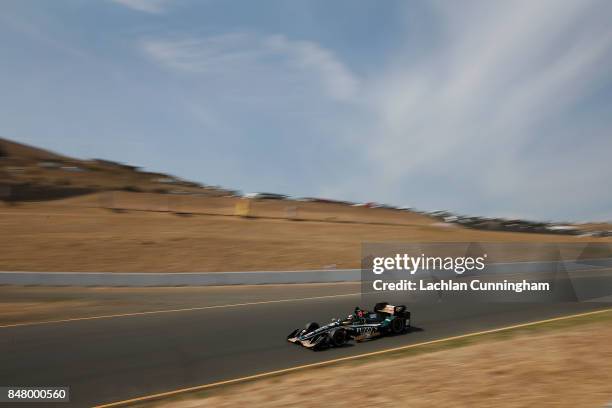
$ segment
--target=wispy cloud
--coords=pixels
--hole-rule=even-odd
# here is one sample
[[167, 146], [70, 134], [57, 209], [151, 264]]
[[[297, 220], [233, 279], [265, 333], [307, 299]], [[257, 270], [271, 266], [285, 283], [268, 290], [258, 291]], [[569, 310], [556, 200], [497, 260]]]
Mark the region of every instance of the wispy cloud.
[[214, 77], [228, 78], [233, 81], [240, 77], [261, 84], [261, 80], [285, 84], [287, 93], [294, 89], [312, 85], [319, 86], [328, 96], [340, 100], [347, 100], [353, 97], [358, 87], [358, 81], [354, 74], [329, 50], [309, 41], [291, 40], [282, 35], [261, 35], [249, 33], [232, 33], [228, 34], [200, 38], [194, 37], [170, 40], [152, 40], [144, 41], [142, 46], [146, 54], [162, 65], [176, 70]]
[[169, 2], [169, 0], [111, 0], [111, 1], [129, 8], [137, 11], [156, 14], [162, 13], [166, 10], [166, 6]]
[[224, 183], [248, 190], [270, 189], [290, 193], [307, 195], [329, 180], [338, 176], [331, 171], [340, 164], [334, 156], [347, 152], [337, 138], [339, 111], [346, 107], [350, 110], [361, 93], [361, 80], [340, 59], [336, 53], [312, 41], [296, 40], [284, 35], [267, 35], [244, 32], [235, 32], [220, 35], [157, 38], [140, 41], [142, 53], [169, 75], [169, 80], [180, 88], [180, 108], [187, 118], [197, 122], [201, 142], [228, 166]]

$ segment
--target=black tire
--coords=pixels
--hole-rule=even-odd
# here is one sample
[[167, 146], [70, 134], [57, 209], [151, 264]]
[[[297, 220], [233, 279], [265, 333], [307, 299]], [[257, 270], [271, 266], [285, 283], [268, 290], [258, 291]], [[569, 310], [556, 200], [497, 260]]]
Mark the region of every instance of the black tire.
[[308, 333], [313, 331], [319, 328], [320, 327], [318, 323], [314, 322], [310, 322], [306, 324], [305, 328], [305, 332]]
[[399, 334], [403, 333], [406, 329], [406, 323], [405, 319], [401, 318], [396, 318], [391, 321], [390, 328], [391, 333], [395, 334]]
[[328, 335], [330, 344], [336, 347], [342, 346], [343, 345], [347, 342], [348, 338], [348, 334], [345, 329], [340, 328], [336, 328], [332, 330], [331, 330]]

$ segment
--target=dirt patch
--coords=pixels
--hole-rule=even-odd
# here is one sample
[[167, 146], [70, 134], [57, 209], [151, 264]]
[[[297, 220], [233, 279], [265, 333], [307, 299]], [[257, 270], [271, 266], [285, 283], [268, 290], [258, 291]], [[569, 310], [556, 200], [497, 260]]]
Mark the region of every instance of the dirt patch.
[[68, 311], [72, 312], [82, 310], [91, 310], [93, 306], [100, 306], [91, 302], [79, 300], [57, 300], [59, 301], [47, 302], [23, 301], [12, 302], [0, 301], [0, 324], [9, 324], [22, 322], [25, 315], [31, 321], [44, 321], [53, 319], [56, 316], [62, 316]]
[[300, 372], [213, 391], [208, 398], [164, 401], [162, 406], [178, 408], [213, 407], [282, 407], [291, 406], [310, 407], [333, 406], [426, 407], [437, 406], [496, 407], [569, 407], [586, 406], [601, 407], [612, 400], [612, 344], [609, 340], [612, 335], [612, 326], [608, 320], [557, 330], [518, 335], [507, 340], [491, 341], [448, 350], [414, 356], [398, 356]]
[[581, 230], [586, 232], [597, 231], [612, 231], [612, 223], [586, 223], [584, 224], [580, 224], [576, 225], [577, 228]]

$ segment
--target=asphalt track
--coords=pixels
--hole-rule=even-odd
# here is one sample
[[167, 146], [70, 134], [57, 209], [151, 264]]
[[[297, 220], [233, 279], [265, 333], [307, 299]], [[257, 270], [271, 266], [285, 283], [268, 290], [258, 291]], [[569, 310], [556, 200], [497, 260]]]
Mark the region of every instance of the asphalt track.
[[[310, 320], [322, 322], [347, 314], [357, 305], [372, 306], [359, 293], [359, 285], [331, 284], [327, 285], [292, 285], [268, 287], [256, 298], [246, 292], [229, 292], [224, 304], [236, 306], [220, 307], [216, 300], [212, 308], [124, 316], [0, 328], [0, 386], [71, 386], [71, 406], [91, 406], [285, 368], [467, 333], [609, 307], [610, 303], [587, 302], [530, 304], [518, 302], [486, 303], [455, 301], [412, 305], [413, 323], [418, 329], [406, 334], [320, 352], [303, 349], [285, 341], [288, 332]], [[592, 286], [609, 285], [610, 278], [596, 275], [583, 277]], [[18, 407], [44, 405], [19, 403]], [[201, 307], [207, 307], [207, 299], [202, 299]], [[67, 407], [66, 403], [55, 406]]]

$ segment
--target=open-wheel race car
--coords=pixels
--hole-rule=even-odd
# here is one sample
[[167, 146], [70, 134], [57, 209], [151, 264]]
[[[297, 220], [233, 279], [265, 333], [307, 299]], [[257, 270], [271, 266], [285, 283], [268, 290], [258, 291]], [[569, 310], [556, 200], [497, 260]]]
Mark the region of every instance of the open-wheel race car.
[[410, 327], [410, 321], [411, 315], [404, 305], [396, 306], [385, 303], [377, 303], [372, 312], [356, 307], [354, 312], [343, 319], [332, 319], [331, 323], [321, 326], [315, 322], [307, 323], [303, 329], [296, 329], [287, 336], [288, 341], [314, 350], [318, 350], [330, 347], [339, 347], [351, 340], [360, 341], [366, 340], [390, 334], [400, 334], [406, 332]]

